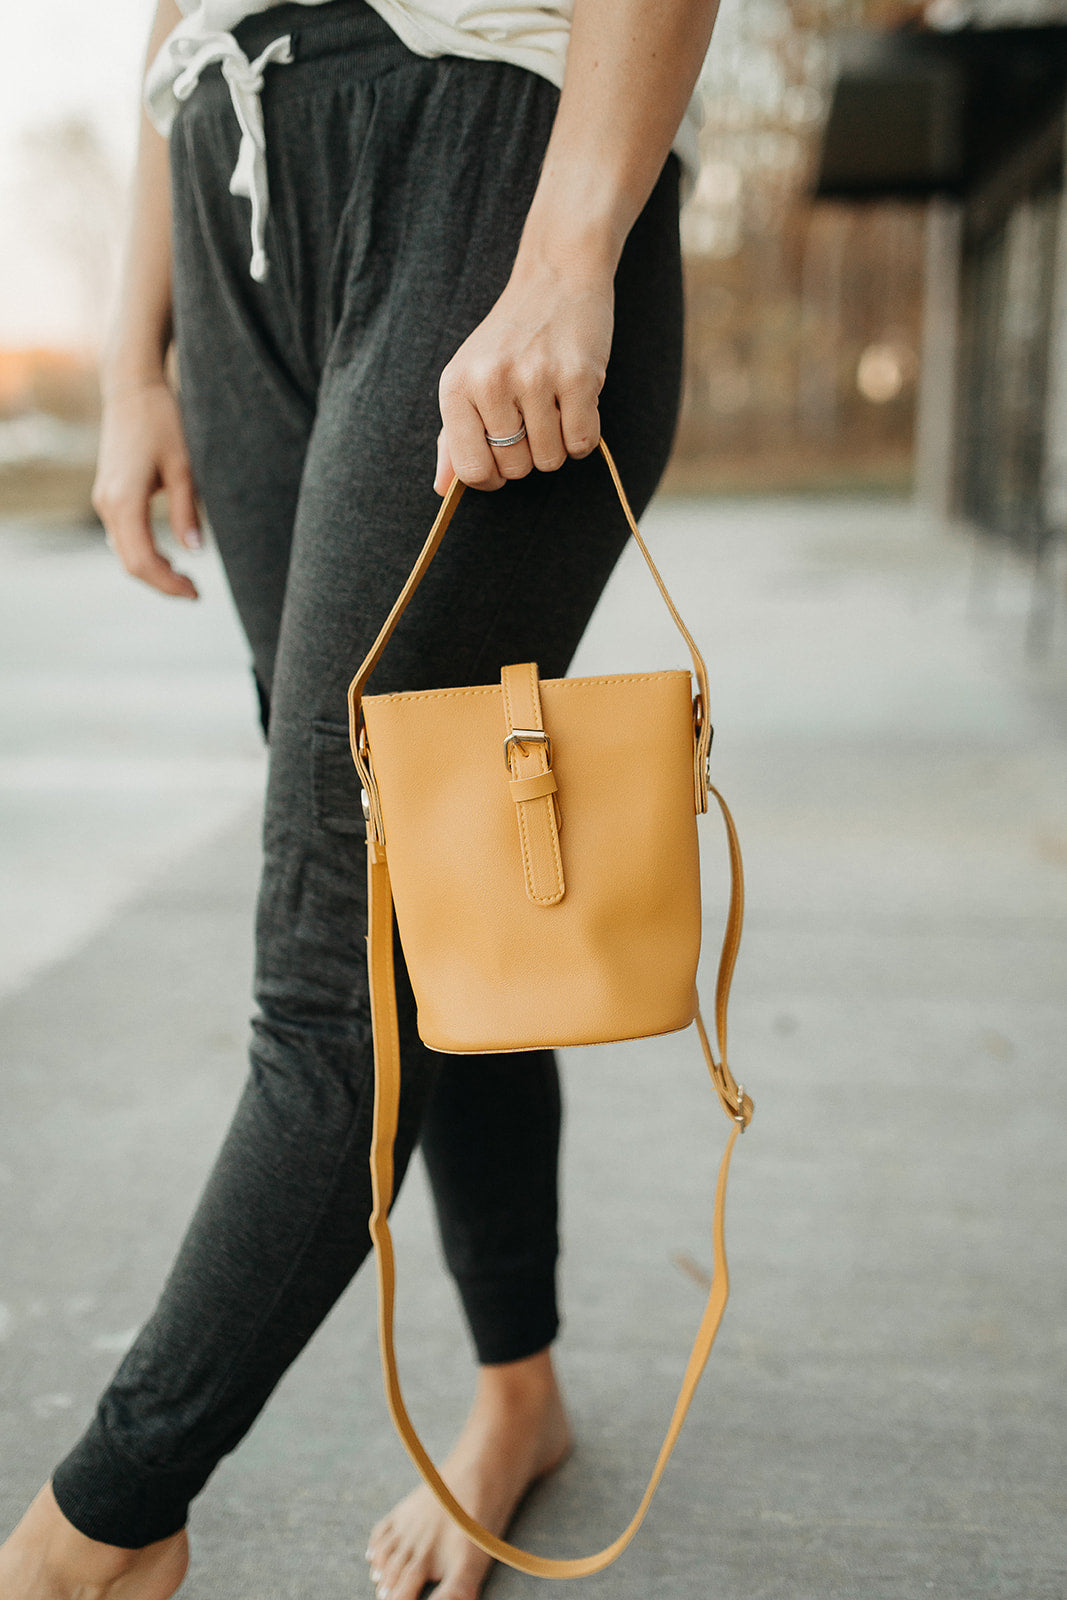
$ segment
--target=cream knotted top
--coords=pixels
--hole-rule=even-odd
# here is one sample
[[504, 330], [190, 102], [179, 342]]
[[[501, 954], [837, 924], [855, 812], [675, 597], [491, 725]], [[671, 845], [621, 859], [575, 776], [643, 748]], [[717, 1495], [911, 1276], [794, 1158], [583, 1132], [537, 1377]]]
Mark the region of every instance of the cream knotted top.
[[[145, 108], [159, 132], [168, 135], [180, 103], [191, 95], [204, 68], [219, 62], [242, 134], [238, 157], [229, 185], [230, 192], [251, 202], [251, 277], [261, 282], [269, 271], [263, 238], [269, 200], [265, 138], [260, 97], [266, 67], [284, 65], [293, 59], [290, 34], [281, 34], [251, 61], [234, 38], [232, 28], [245, 16], [270, 10], [282, 0], [179, 0], [184, 18], [164, 41], [145, 76]], [[388, 0], [367, 0], [411, 51], [428, 58], [446, 55], [510, 62], [562, 85], [573, 0], [537, 4], [532, 0]], [[698, 96], [693, 96], [673, 146], [683, 165], [683, 196], [691, 191], [699, 161], [696, 138], [701, 119]], [[320, 4], [324, 0], [297, 0], [302, 4]]]

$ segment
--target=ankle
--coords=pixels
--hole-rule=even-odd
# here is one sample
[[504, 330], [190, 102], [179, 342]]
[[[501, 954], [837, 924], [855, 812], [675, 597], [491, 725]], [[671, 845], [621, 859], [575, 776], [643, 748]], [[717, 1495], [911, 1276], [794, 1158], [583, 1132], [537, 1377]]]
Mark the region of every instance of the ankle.
[[109, 1584], [126, 1574], [137, 1562], [143, 1553], [140, 1549], [124, 1547], [103, 1542], [85, 1534], [70, 1521], [59, 1505], [50, 1479], [40, 1492], [39, 1498], [43, 1529], [47, 1531], [49, 1548], [55, 1562], [84, 1574], [90, 1581]]
[[80, 1532], [60, 1509], [49, 1480], [40, 1490], [12, 1535], [10, 1543], [26, 1552], [31, 1552], [36, 1567], [56, 1594], [75, 1593], [87, 1596], [107, 1594], [108, 1589], [132, 1570], [142, 1553], [94, 1540]]
[[106, 1596], [115, 1584], [130, 1574], [137, 1565], [141, 1552], [106, 1545], [87, 1539], [80, 1543], [60, 1537], [42, 1553], [42, 1565], [55, 1585], [57, 1593], [74, 1592], [88, 1596]]
[[547, 1348], [529, 1357], [512, 1362], [479, 1367], [478, 1376], [477, 1399], [508, 1408], [541, 1408], [559, 1397], [559, 1387], [552, 1361], [550, 1349]]

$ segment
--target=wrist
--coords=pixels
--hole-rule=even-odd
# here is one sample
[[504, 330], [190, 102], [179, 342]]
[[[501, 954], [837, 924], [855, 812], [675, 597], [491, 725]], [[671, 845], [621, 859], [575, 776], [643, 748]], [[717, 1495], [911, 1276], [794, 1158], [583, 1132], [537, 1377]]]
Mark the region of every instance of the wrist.
[[167, 335], [128, 337], [116, 336], [103, 351], [98, 368], [98, 375], [101, 397], [105, 401], [134, 390], [167, 383], [167, 356], [169, 342], [169, 329]]
[[169, 388], [165, 373], [161, 367], [154, 371], [122, 373], [100, 373], [100, 395], [102, 403], [106, 404], [123, 399], [129, 395], [153, 388], [160, 387]]
[[582, 287], [610, 292], [628, 229], [613, 212], [604, 207], [600, 213], [576, 199], [567, 203], [559, 196], [543, 197], [536, 195], [522, 232], [512, 276], [519, 277], [547, 274]]

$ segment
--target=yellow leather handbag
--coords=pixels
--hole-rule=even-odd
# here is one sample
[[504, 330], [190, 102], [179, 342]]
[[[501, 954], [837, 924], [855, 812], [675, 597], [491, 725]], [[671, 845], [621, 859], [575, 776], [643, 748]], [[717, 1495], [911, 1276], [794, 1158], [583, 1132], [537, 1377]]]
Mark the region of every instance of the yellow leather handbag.
[[[507, 665], [496, 685], [367, 696], [366, 683], [445, 534], [465, 487], [455, 480], [397, 601], [349, 688], [350, 737], [367, 819], [369, 903], [368, 951], [376, 1078], [372, 1149], [373, 1213], [370, 1224], [378, 1268], [380, 1345], [387, 1398], [396, 1428], [426, 1483], [466, 1535], [494, 1558], [539, 1577], [577, 1577], [603, 1570], [628, 1545], [648, 1509], [713, 1343], [728, 1295], [723, 1222], [725, 1185], [734, 1142], [751, 1118], [752, 1106], [726, 1062], [726, 1008], [744, 908], [741, 857], [732, 817], [707, 775], [711, 734], [706, 667], [641, 538], [612, 457], [603, 441], [599, 444], [633, 535], [691, 655], [697, 688], [686, 670], [542, 681], [535, 663]], [[400, 937], [417, 1004], [420, 1038], [436, 1051], [473, 1053], [586, 1044], [657, 1035], [695, 1023], [713, 1084], [733, 1125], [718, 1175], [713, 1229], [714, 1278], [668, 1431], [639, 1508], [625, 1531], [600, 1553], [573, 1559], [539, 1557], [495, 1536], [469, 1515], [448, 1489], [413, 1429], [402, 1398], [393, 1341], [395, 1262], [388, 1222], [400, 1085], [392, 935], [394, 902]], [[731, 866], [731, 894], [716, 990], [717, 1060], [700, 1016], [695, 982], [700, 940], [700, 890], [696, 819], [714, 795], [726, 824]]]

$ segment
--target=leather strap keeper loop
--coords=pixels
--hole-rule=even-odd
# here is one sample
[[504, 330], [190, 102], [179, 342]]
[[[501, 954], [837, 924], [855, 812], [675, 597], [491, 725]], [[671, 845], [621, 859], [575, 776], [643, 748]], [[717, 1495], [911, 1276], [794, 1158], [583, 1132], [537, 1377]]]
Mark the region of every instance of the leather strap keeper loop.
[[556, 793], [557, 786], [555, 777], [551, 769], [545, 773], [511, 780], [508, 787], [513, 800], [517, 802], [535, 799]]

